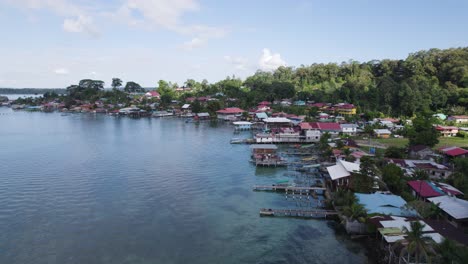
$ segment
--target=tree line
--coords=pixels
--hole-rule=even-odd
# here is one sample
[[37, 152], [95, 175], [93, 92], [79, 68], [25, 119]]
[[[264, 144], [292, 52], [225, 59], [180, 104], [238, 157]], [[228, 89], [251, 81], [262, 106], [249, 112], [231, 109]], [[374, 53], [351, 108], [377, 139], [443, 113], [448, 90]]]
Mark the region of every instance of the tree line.
[[[240, 99], [241, 106], [250, 106], [262, 100], [270, 101], [286, 98], [293, 98], [299, 100], [336, 103], [341, 102], [353, 103], [358, 107], [360, 112], [379, 112], [388, 116], [404, 116], [411, 117], [420, 112], [426, 112], [445, 111], [450, 114], [463, 114], [468, 104], [468, 47], [441, 50], [434, 49], [412, 53], [404, 60], [374, 60], [367, 62], [350, 61], [339, 64], [334, 63], [305, 65], [296, 68], [292, 67], [280, 67], [272, 72], [259, 71], [243, 80], [234, 76], [228, 77], [211, 85], [205, 80], [198, 82], [189, 78], [183, 85], [192, 89], [192, 93], [186, 93], [185, 96], [199, 96], [216, 94], [222, 92], [225, 96]], [[171, 84], [160, 80], [159, 85], [160, 89], [165, 89]], [[167, 91], [168, 95], [175, 96], [171, 91]]]
[[[161, 95], [161, 101], [165, 106], [175, 99], [182, 101], [189, 97], [214, 96], [237, 99], [237, 106], [245, 108], [253, 106], [262, 100], [271, 101], [288, 98], [307, 101], [335, 103], [343, 102], [352, 103], [358, 107], [358, 112], [374, 115], [382, 115], [398, 117], [412, 117], [419, 113], [443, 111], [447, 114], [464, 114], [468, 103], [468, 47], [441, 50], [433, 49], [411, 53], [405, 60], [374, 60], [367, 62], [350, 61], [339, 64], [335, 63], [303, 65], [296, 67], [280, 67], [274, 71], [259, 71], [243, 80], [235, 76], [229, 76], [224, 79], [214, 83], [210, 83], [206, 80], [199, 82], [193, 79], [189, 79], [181, 85], [188, 90], [182, 93], [175, 92], [179, 84], [160, 80], [155, 87]], [[93, 100], [104, 87], [104, 81], [85, 79], [74, 85], [67, 87], [68, 94], [75, 99], [82, 99]], [[130, 81], [123, 86], [123, 81], [118, 78], [113, 78], [111, 84], [116, 91], [123, 87], [123, 91], [130, 93], [147, 91], [137, 83]]]

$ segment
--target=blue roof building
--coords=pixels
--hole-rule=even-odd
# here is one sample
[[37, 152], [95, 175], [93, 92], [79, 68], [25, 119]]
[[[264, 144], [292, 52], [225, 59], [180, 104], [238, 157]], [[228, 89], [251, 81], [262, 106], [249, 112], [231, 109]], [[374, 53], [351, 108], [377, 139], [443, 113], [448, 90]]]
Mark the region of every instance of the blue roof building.
[[380, 214], [397, 216], [414, 217], [418, 216], [417, 212], [412, 209], [406, 208], [406, 202], [404, 199], [397, 195], [381, 193], [378, 192], [373, 194], [367, 194], [355, 193], [359, 203], [362, 204], [367, 211], [368, 214]]
[[255, 113], [256, 118], [259, 119], [263, 120], [264, 119], [268, 118], [268, 115], [264, 112], [258, 112], [260, 113]]

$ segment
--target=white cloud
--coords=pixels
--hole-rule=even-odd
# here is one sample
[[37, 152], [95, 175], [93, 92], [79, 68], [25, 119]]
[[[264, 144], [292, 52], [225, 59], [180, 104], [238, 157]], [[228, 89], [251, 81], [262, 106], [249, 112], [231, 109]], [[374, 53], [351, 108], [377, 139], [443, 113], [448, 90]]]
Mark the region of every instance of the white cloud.
[[224, 56], [225, 61], [229, 63], [230, 64], [234, 65], [235, 69], [241, 70], [245, 70], [247, 67], [248, 59], [241, 57]]
[[71, 1], [65, 0], [6, 0], [11, 4], [18, 7], [29, 10], [36, 10], [45, 9], [50, 11], [54, 13], [59, 16], [64, 18], [63, 25], [64, 31], [68, 32], [81, 33], [85, 33], [89, 35], [94, 37], [98, 35], [98, 31], [93, 23], [93, 19], [87, 10], [90, 9], [76, 4]]
[[198, 3], [193, 0], [128, 0], [119, 8], [118, 13], [123, 14], [135, 21], [135, 15], [140, 15], [155, 25], [168, 29], [175, 29], [181, 24], [180, 20], [183, 14], [189, 11], [197, 11], [199, 7]]
[[89, 73], [91, 74], [89, 75], [96, 76], [97, 74], [97, 72], [93, 71]]
[[171, 31], [186, 36], [191, 40], [192, 44], [184, 43], [189, 47], [187, 50], [202, 46], [200, 43], [205, 43], [210, 39], [224, 37], [228, 31], [224, 28], [199, 24], [185, 23], [182, 18], [187, 13], [200, 11], [200, 6], [197, 0], [128, 0], [116, 1], [113, 3], [103, 3], [100, 1], [95, 1], [85, 0], [81, 1], [67, 0], [6, 0], [9, 4], [28, 10], [37, 10], [44, 9], [52, 12], [64, 19], [62, 26], [65, 32], [84, 33], [94, 37], [99, 35], [98, 28], [94, 22], [95, 18], [99, 20], [112, 18], [115, 22], [122, 22], [130, 26], [151, 29], [162, 29]]
[[206, 42], [206, 40], [195, 37], [189, 41], [185, 42], [182, 46], [183, 49], [188, 50], [192, 50], [196, 48], [202, 47]]
[[185, 50], [191, 50], [203, 46], [209, 39], [216, 38], [222, 38], [227, 34], [227, 30], [223, 28], [204, 25], [192, 24], [185, 24], [182, 20], [182, 16], [188, 12], [198, 11], [200, 7], [197, 1], [193, 0], [127, 0], [115, 13], [110, 16], [120, 20], [124, 19], [131, 26], [140, 26], [152, 28], [160, 28], [168, 30], [191, 37], [191, 39], [182, 45]]
[[261, 70], [270, 71], [276, 70], [278, 67], [287, 65], [285, 61], [282, 59], [280, 54], [278, 53], [272, 53], [269, 49], [265, 48], [264, 48], [262, 52], [262, 56], [259, 60], [259, 67]]
[[55, 69], [54, 72], [55, 74], [60, 75], [67, 75], [69, 74], [69, 70], [65, 68], [57, 68], [59, 69]]
[[65, 19], [63, 24], [63, 28], [66, 32], [79, 33], [86, 33], [92, 36], [97, 36], [98, 34], [94, 27], [92, 18], [88, 16], [81, 15], [74, 19]]

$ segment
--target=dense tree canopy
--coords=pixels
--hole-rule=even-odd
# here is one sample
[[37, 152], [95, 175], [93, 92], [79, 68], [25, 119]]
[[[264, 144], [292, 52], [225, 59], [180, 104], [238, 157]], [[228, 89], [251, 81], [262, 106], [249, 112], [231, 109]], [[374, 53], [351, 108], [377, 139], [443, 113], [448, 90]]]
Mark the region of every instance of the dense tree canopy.
[[[210, 83], [206, 80], [199, 82], [193, 79], [187, 79], [184, 83], [184, 87], [191, 88], [190, 92], [176, 92], [177, 84], [162, 80], [158, 82], [157, 89], [166, 103], [176, 99], [182, 101], [189, 97], [211, 96], [219, 98], [236, 98], [237, 100], [222, 100], [226, 106], [235, 105], [246, 109], [262, 101], [272, 101], [288, 98], [296, 100], [334, 103], [347, 102], [356, 105], [360, 113], [365, 113], [367, 117], [390, 116], [412, 118], [423, 113], [442, 111], [447, 115], [465, 114], [468, 103], [468, 47], [442, 50], [434, 49], [412, 53], [404, 60], [375, 60], [367, 62], [348, 61], [340, 64], [335, 63], [303, 65], [296, 67], [280, 67], [274, 71], [258, 71], [244, 80], [232, 75], [215, 83]], [[93, 99], [104, 86], [104, 82], [98, 80], [84, 79], [76, 85], [72, 85], [67, 88], [69, 95], [76, 99]], [[126, 92], [144, 92], [141, 86], [134, 82], [128, 82], [125, 86]], [[111, 86], [115, 88], [122, 86], [122, 81], [114, 77]], [[302, 110], [297, 112], [303, 114], [311, 114]], [[433, 141], [425, 141], [432, 145]], [[317, 108], [311, 112], [317, 113]], [[419, 141], [414, 138], [413, 143]]]
[[132, 93], [145, 92], [144, 88], [141, 87], [138, 83], [130, 81], [131, 82], [127, 82], [124, 88], [124, 91]]

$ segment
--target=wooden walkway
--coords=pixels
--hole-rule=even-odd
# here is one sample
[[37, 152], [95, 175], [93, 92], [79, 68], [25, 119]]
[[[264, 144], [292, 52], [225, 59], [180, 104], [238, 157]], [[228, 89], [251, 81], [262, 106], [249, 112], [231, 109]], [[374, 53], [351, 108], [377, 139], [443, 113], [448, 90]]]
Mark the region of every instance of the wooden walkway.
[[326, 217], [331, 215], [335, 215], [339, 214], [335, 211], [329, 210], [311, 210], [289, 209], [269, 209], [264, 208], [260, 209], [260, 216], [272, 216], [293, 217], [300, 217], [309, 218]]
[[319, 190], [326, 190], [326, 188], [321, 187], [317, 187], [297, 186], [291, 186], [273, 185], [255, 185], [253, 188], [254, 191], [284, 191], [305, 192]]

